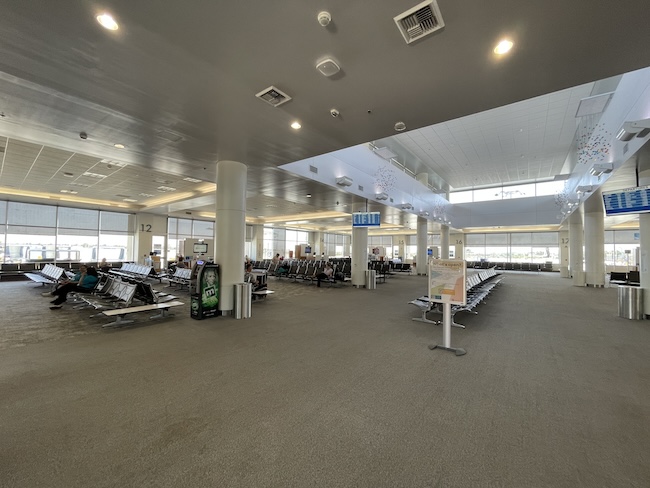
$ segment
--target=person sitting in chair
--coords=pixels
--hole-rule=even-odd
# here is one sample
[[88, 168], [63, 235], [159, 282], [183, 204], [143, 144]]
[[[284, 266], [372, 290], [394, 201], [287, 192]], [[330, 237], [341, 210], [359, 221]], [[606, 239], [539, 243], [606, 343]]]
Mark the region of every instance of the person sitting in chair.
[[327, 263], [323, 271], [324, 272], [319, 273], [316, 275], [317, 281], [317, 287], [321, 287], [321, 280], [328, 280], [334, 277], [334, 271], [332, 265], [329, 263]]
[[61, 308], [63, 303], [67, 300], [67, 294], [72, 291], [86, 293], [90, 293], [94, 288], [98, 281], [98, 276], [95, 268], [89, 267], [82, 265], [77, 273], [71, 281], [67, 281], [51, 293], [43, 293], [43, 296], [52, 296], [57, 297], [50, 303], [54, 304], [49, 308], [55, 310]]
[[251, 263], [246, 265], [245, 272], [244, 281], [252, 283], [252, 291], [257, 291], [268, 288], [266, 284], [262, 284], [257, 278], [255, 274], [252, 273], [252, 269], [253, 267]]

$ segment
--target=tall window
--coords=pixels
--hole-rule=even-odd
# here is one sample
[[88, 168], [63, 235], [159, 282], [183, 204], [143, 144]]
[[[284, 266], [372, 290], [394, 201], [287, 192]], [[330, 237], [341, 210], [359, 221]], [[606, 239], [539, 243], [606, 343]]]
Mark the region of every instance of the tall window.
[[16, 202], [0, 202], [0, 224], [6, 224], [0, 237], [1, 254], [0, 259], [5, 262], [31, 262], [46, 261], [95, 263], [103, 257], [110, 261], [132, 260], [134, 238], [133, 215], [112, 212]]
[[8, 202], [7, 215], [7, 230], [4, 262], [22, 262], [48, 260], [54, 261], [55, 257], [56, 229], [56, 221], [57, 207], [53, 206], [13, 202]]

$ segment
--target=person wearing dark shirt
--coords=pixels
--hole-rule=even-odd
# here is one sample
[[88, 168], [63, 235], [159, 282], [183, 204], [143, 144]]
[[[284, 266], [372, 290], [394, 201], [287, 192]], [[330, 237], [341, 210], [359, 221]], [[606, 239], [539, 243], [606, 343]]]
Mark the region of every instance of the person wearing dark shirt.
[[51, 293], [43, 293], [43, 296], [52, 296], [56, 297], [52, 302], [51, 310], [61, 309], [63, 303], [67, 300], [67, 294], [73, 291], [84, 293], [88, 293], [92, 291], [97, 283], [98, 279], [97, 272], [93, 267], [88, 268], [82, 264], [78, 273], [74, 276], [72, 280], [65, 282], [59, 287]]

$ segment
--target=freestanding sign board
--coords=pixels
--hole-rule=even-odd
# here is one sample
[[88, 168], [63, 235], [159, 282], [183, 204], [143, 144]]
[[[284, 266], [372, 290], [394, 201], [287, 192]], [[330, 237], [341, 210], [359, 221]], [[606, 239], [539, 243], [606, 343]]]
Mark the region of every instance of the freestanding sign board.
[[466, 262], [463, 260], [442, 260], [429, 258], [428, 267], [429, 301], [443, 304], [443, 344], [428, 346], [432, 350], [437, 348], [454, 352], [458, 356], [466, 354], [464, 349], [451, 347], [451, 325], [452, 321], [451, 312], [451, 305], [466, 305]]
[[428, 295], [431, 302], [442, 303], [448, 303], [454, 305], [466, 305], [466, 263], [462, 260], [443, 260], [430, 258], [428, 263], [429, 289]]

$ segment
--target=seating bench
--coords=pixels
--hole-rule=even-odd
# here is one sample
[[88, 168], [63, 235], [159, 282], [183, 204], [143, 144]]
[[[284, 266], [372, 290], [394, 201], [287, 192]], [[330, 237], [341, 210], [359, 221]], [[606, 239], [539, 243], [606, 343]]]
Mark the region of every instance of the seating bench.
[[[493, 268], [482, 270], [467, 277], [466, 283], [467, 295], [466, 305], [453, 305], [451, 308], [451, 314], [452, 326], [461, 328], [465, 328], [464, 325], [455, 323], [454, 317], [457, 312], [468, 312], [478, 314], [474, 309], [485, 300], [489, 293], [503, 280], [503, 276]], [[443, 312], [436, 308], [437, 303], [429, 301], [429, 296], [422, 296], [407, 303], [417, 306], [423, 312], [421, 317], [414, 318], [411, 320], [439, 325], [442, 321], [434, 321], [427, 319], [426, 314], [431, 311]]]
[[101, 312], [104, 315], [110, 317], [116, 317], [116, 321], [101, 326], [106, 327], [114, 325], [121, 325], [134, 322], [134, 320], [124, 320], [124, 317], [133, 313], [145, 312], [146, 311], [158, 310], [160, 313], [157, 314], [150, 317], [150, 319], [167, 317], [173, 315], [168, 313], [170, 308], [184, 305], [184, 303], [179, 301], [170, 301], [170, 302], [151, 304], [124, 308], [109, 310], [105, 310]]
[[40, 283], [44, 286], [48, 284], [51, 285], [56, 285], [61, 279], [64, 275], [64, 269], [57, 266], [51, 264], [47, 264], [40, 272], [34, 273], [24, 273], [24, 276], [28, 277], [32, 282]]

